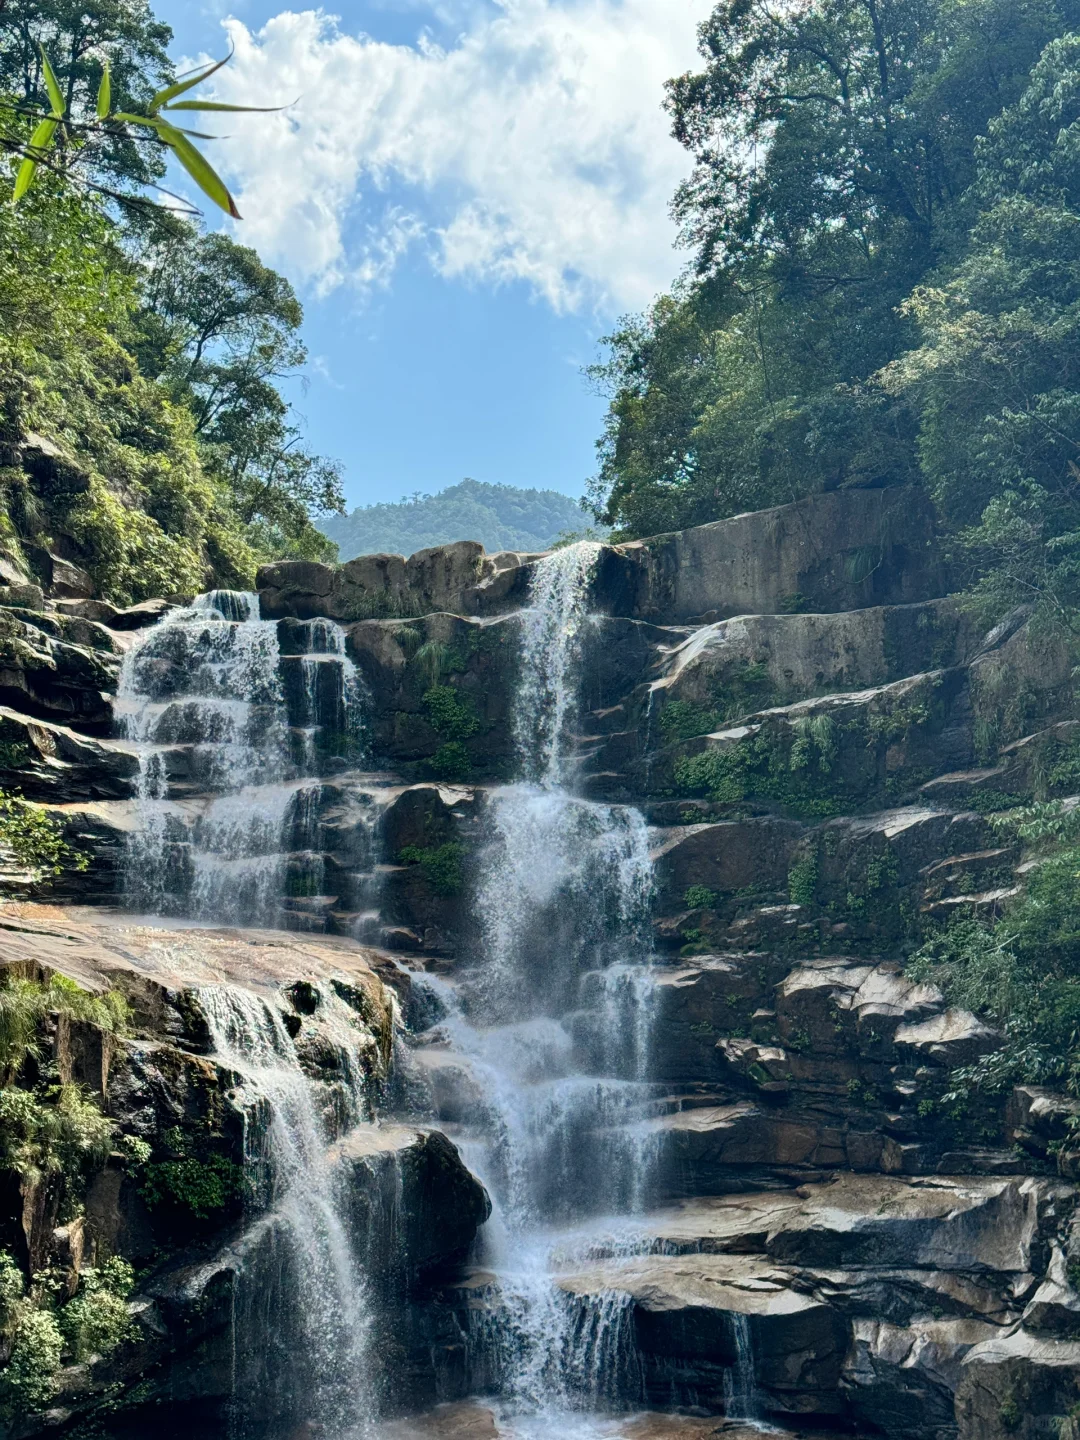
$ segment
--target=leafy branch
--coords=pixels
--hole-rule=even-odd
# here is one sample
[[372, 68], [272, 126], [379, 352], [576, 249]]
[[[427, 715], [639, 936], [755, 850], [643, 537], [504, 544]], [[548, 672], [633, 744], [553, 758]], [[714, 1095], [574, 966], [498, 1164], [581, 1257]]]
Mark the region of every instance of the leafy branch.
[[[197, 98], [180, 99], [213, 75], [232, 59], [232, 53], [220, 61], [212, 62], [154, 94], [144, 112], [112, 110], [111, 74], [107, 65], [98, 88], [95, 122], [75, 122], [50, 61], [41, 48], [42, 71], [51, 108], [47, 114], [31, 112], [38, 121], [28, 142], [14, 135], [0, 133], [0, 146], [22, 158], [14, 186], [13, 203], [18, 203], [29, 190], [40, 166], [68, 175], [88, 137], [97, 133], [114, 134], [132, 125], [150, 130], [150, 139], [169, 150], [207, 198], [235, 219], [241, 218], [234, 199], [217, 172], [191, 140], [219, 138], [176, 125], [168, 116], [190, 112], [271, 113], [285, 107], [248, 107]], [[88, 181], [89, 187], [129, 204], [134, 197], [114, 192]]]

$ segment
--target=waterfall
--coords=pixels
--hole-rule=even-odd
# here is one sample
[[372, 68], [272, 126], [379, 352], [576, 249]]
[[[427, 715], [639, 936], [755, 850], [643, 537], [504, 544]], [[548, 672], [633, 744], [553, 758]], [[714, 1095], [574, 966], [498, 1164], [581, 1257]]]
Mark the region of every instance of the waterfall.
[[258, 595], [215, 590], [174, 611], [143, 635], [123, 660], [116, 708], [122, 734], [138, 755], [137, 809], [139, 822], [127, 846], [126, 887], [130, 908], [147, 913], [179, 915], [216, 923], [279, 925], [291, 854], [310, 857], [317, 852], [315, 763], [320, 751], [355, 756], [360, 746], [361, 693], [356, 671], [346, 656], [343, 631], [329, 620], [291, 623], [288, 653], [282, 653], [277, 622], [260, 620]]
[[585, 543], [558, 551], [537, 564], [522, 624], [521, 674], [513, 714], [523, 779], [489, 795], [487, 835], [476, 892], [477, 955], [455, 987], [430, 977], [420, 980], [442, 1004], [442, 1018], [429, 1037], [468, 1063], [484, 1101], [462, 1141], [463, 1153], [490, 1193], [494, 1212], [482, 1235], [482, 1261], [495, 1275], [488, 1306], [474, 1311], [470, 1336], [472, 1369], [483, 1388], [497, 1392], [515, 1434], [570, 1435], [589, 1413], [631, 1407], [643, 1398], [631, 1301], [617, 1290], [594, 1297], [574, 1295], [560, 1285], [560, 1273], [578, 1260], [590, 1225], [623, 1230], [647, 1199], [655, 1133], [644, 1123], [656, 1096], [647, 1079], [653, 993], [648, 921], [653, 886], [646, 821], [630, 807], [592, 803], [573, 794], [568, 785], [580, 674], [589, 622], [589, 592], [600, 546]]
[[588, 618], [589, 591], [602, 546], [588, 541], [556, 551], [538, 563], [522, 618], [523, 630], [521, 673], [515, 709], [515, 737], [526, 777], [550, 788], [559, 784], [564, 778], [566, 729], [574, 713], [576, 698], [576, 669], [580, 662], [583, 634]]
[[[253, 1414], [275, 1422], [308, 1423], [326, 1440], [371, 1436], [371, 1400], [363, 1383], [371, 1370], [368, 1299], [343, 1216], [341, 1173], [327, 1159], [331, 1136], [283, 1021], [271, 1004], [247, 991], [217, 985], [196, 992], [210, 1030], [215, 1057], [238, 1078], [235, 1096], [244, 1113], [245, 1176], [262, 1216], [242, 1247], [237, 1309], [250, 1354], [242, 1356], [236, 1396], [237, 1428], [246, 1436]], [[341, 1046], [345, 1082], [339, 1122], [348, 1129], [365, 1117], [362, 1075], [347, 1044]]]
[[730, 1316], [734, 1346], [734, 1364], [724, 1375], [724, 1419], [746, 1421], [747, 1426], [764, 1434], [774, 1434], [773, 1428], [762, 1422], [762, 1408], [757, 1397], [757, 1378], [753, 1348], [753, 1336], [750, 1330], [750, 1318], [738, 1310], [732, 1310]]

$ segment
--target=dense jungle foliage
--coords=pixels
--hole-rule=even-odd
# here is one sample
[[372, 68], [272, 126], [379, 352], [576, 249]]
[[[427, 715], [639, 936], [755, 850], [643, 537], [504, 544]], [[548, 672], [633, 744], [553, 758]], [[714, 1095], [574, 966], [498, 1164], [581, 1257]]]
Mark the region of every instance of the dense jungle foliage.
[[[289, 282], [264, 265], [255, 252], [222, 233], [206, 233], [195, 220], [151, 203], [164, 170], [161, 144], [118, 132], [89, 137], [80, 156], [81, 184], [44, 170], [20, 205], [0, 204], [0, 540], [11, 561], [33, 575], [44, 550], [86, 568], [102, 595], [124, 602], [218, 585], [251, 586], [258, 562], [281, 556], [332, 558], [335, 549], [311, 522], [311, 516], [343, 508], [337, 465], [308, 452], [280, 383], [304, 367], [301, 306]], [[144, 0], [101, 0], [76, 6], [64, 0], [12, 0], [0, 10], [0, 101], [6, 128], [29, 134], [34, 112], [48, 108], [40, 49], [45, 46], [74, 115], [91, 113], [106, 62], [115, 100], [135, 106], [172, 78], [168, 27], [156, 20]], [[39, 435], [61, 448], [68, 482], [37, 484], [15, 461], [26, 435]], [[7, 154], [0, 189], [12, 186], [18, 158]]]
[[695, 258], [689, 271], [643, 315], [623, 319], [591, 375], [611, 398], [591, 499], [596, 515], [631, 537], [715, 519], [833, 488], [916, 481], [929, 487], [966, 580], [984, 599], [988, 617], [1024, 600], [1072, 625], [1080, 563], [1080, 372], [1077, 367], [1080, 294], [1080, 11], [1072, 0], [823, 0], [779, 9], [751, 0], [723, 0], [699, 30], [704, 68], [669, 82], [666, 107], [694, 165], [673, 206]]

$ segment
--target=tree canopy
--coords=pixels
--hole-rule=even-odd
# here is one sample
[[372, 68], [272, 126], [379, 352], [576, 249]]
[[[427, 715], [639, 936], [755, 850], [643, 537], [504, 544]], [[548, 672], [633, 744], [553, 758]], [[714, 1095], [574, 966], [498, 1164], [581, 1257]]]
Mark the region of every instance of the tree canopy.
[[1072, 580], [1080, 410], [1073, 311], [1077, 303], [1076, 238], [1080, 7], [1067, 0], [818, 0], [792, 7], [724, 0], [699, 30], [703, 68], [670, 81], [667, 100], [675, 136], [689, 149], [693, 167], [673, 206], [695, 258], [687, 273], [643, 315], [625, 318], [609, 338], [607, 356], [589, 372], [610, 400], [590, 497], [596, 515], [630, 536], [694, 523], [840, 486], [924, 482], [989, 610], [1030, 598], [1061, 617]]

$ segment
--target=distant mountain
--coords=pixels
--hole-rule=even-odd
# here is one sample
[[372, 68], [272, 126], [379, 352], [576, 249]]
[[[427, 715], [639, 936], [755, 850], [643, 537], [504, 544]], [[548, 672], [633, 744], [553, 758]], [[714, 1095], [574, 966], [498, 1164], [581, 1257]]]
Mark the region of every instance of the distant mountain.
[[421, 549], [460, 540], [479, 540], [489, 553], [505, 550], [538, 551], [548, 549], [562, 533], [586, 531], [589, 519], [575, 500], [552, 490], [525, 489], [467, 479], [435, 495], [420, 496], [395, 503], [381, 503], [357, 508], [349, 516], [333, 516], [319, 521], [319, 528], [339, 546], [341, 561], [372, 553], [397, 553], [407, 556]]

